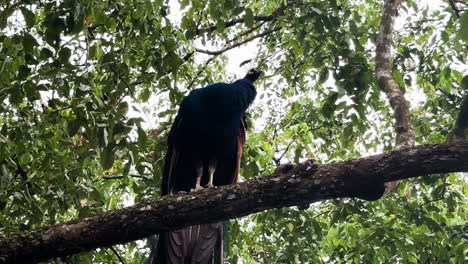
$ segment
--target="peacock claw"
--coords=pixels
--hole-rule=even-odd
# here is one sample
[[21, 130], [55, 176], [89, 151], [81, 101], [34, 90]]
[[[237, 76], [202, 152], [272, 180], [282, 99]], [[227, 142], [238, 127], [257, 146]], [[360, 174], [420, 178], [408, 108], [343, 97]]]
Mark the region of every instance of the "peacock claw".
[[196, 185], [194, 189], [191, 189], [191, 192], [196, 192], [200, 191], [204, 189], [201, 185]]

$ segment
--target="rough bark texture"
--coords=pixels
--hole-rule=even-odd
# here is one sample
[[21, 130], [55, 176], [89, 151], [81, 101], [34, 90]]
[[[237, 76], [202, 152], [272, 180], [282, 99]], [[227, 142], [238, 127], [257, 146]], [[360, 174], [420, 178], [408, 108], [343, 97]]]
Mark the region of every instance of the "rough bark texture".
[[88, 218], [48, 227], [21, 234], [0, 238], [0, 263], [31, 263], [56, 257], [68, 255], [140, 239], [162, 231], [174, 230], [197, 224], [218, 222], [273, 208], [304, 205], [328, 199], [348, 197], [359, 197], [370, 200], [378, 199], [382, 195], [384, 182], [437, 173], [444, 173], [460, 171], [468, 171], [468, 142], [456, 142], [437, 145], [426, 145], [402, 149], [386, 154], [377, 155], [344, 162], [317, 166], [310, 161], [297, 165], [283, 165], [273, 175], [252, 180], [235, 185], [208, 189], [193, 193], [166, 196], [156, 201], [147, 201], [134, 206]]
[[[405, 100], [404, 95], [400, 88], [393, 78], [392, 75], [392, 60], [391, 62], [392, 35], [396, 18], [402, 1], [400, 0], [386, 0], [385, 3], [381, 19], [376, 50], [376, 77], [378, 85], [382, 91], [386, 93], [387, 97], [389, 98], [390, 104], [394, 112], [396, 136], [396, 144], [397, 148], [404, 147], [412, 147], [415, 143], [415, 138], [413, 129], [411, 123], [411, 117], [407, 101]], [[395, 181], [386, 183], [386, 191], [392, 191], [399, 183], [399, 181]]]
[[399, 7], [401, 6], [401, 0], [387, 0], [385, 3], [384, 9], [381, 20], [379, 33], [377, 42], [376, 55], [376, 79], [381, 90], [385, 92], [390, 101], [391, 106], [394, 111], [396, 130], [396, 143], [397, 147], [410, 147], [415, 145], [414, 133], [411, 124], [411, 118], [408, 105], [400, 88], [394, 80], [392, 76], [391, 47], [392, 49], [392, 34], [396, 18], [398, 14]]

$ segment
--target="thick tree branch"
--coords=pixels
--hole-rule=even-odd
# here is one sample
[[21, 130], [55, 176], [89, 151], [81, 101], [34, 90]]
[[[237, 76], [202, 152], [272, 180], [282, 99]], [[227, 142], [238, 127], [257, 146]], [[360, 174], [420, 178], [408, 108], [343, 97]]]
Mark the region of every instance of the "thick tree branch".
[[468, 171], [468, 141], [435, 145], [425, 145], [397, 150], [387, 154], [376, 155], [349, 161], [318, 166], [308, 161], [302, 164], [285, 166], [269, 177], [262, 177], [235, 185], [208, 189], [193, 193], [166, 196], [156, 201], [147, 201], [134, 206], [110, 212], [93, 217], [69, 222], [7, 237], [0, 238], [0, 263], [31, 263], [56, 257], [63, 256], [141, 239], [162, 231], [172, 230], [203, 223], [218, 222], [273, 208], [303, 205], [328, 199], [350, 197], [359, 197], [367, 199], [378, 199], [383, 191], [383, 183], [423, 175], [461, 171]]
[[405, 147], [414, 146], [415, 140], [413, 129], [411, 125], [411, 118], [408, 105], [400, 88], [392, 77], [392, 61], [391, 63], [392, 34], [396, 18], [399, 8], [401, 5], [401, 0], [386, 0], [380, 24], [380, 28], [377, 42], [376, 55], [376, 76], [377, 82], [381, 90], [385, 92], [390, 101], [391, 106], [394, 111], [396, 126], [396, 143], [397, 147]]
[[[391, 47], [392, 49], [392, 35], [396, 18], [401, 4], [401, 0], [386, 0], [385, 3], [381, 19], [379, 32], [377, 42], [375, 62], [376, 60], [376, 79], [379, 87], [387, 96], [389, 98], [390, 104], [394, 112], [396, 135], [396, 147], [410, 147], [415, 145], [415, 137], [411, 122], [411, 117], [408, 105], [400, 88], [392, 76]], [[387, 192], [393, 190], [399, 183], [398, 181], [386, 183]]]

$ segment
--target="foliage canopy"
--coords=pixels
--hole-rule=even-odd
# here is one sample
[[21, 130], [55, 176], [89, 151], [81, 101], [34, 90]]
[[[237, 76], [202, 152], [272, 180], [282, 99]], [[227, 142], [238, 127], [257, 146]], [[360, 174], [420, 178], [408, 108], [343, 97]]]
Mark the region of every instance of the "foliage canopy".
[[[320, 162], [341, 161], [395, 148], [392, 109], [374, 81], [375, 45], [383, 1], [293, 1], [180, 0], [178, 12], [175, 1], [149, 0], [115, 1], [28, 0], [0, 3], [0, 186], [0, 234], [6, 235], [114, 209], [145, 198], [158, 196], [166, 136], [177, 107], [184, 95], [194, 88], [218, 81], [231, 81], [236, 78], [226, 66], [230, 51], [246, 45], [256, 50], [241, 49], [236, 55], [261, 66], [269, 75], [258, 84], [259, 95], [249, 117], [250, 128], [243, 158], [241, 175], [246, 179], [269, 174], [281, 163], [313, 158]], [[468, 212], [466, 176], [457, 173], [407, 181], [377, 203], [351, 199], [335, 200], [312, 205], [309, 209], [286, 208], [259, 213], [230, 222], [229, 256], [233, 264], [242, 259], [245, 263], [374, 263], [391, 262], [414, 263], [462, 263], [468, 254], [466, 228]], [[468, 12], [455, 11], [447, 1], [434, 7], [410, 0], [403, 5], [394, 38], [393, 76], [411, 104], [412, 123], [418, 144], [445, 142], [453, 125], [468, 86], [467, 68]], [[149, 255], [148, 246], [155, 242], [149, 239], [148, 244], [137, 242], [70, 257], [72, 263], [108, 263], [125, 259], [125, 263], [140, 263]]]

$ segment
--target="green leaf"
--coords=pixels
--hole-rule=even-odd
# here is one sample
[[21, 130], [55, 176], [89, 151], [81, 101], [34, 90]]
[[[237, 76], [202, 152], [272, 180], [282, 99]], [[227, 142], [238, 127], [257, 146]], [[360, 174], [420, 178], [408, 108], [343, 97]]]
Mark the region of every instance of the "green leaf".
[[460, 19], [460, 27], [459, 36], [463, 41], [468, 42], [468, 12], [463, 12], [463, 13]]
[[109, 138], [108, 131], [106, 127], [99, 127], [98, 130], [98, 135], [99, 145], [102, 147], [107, 147], [109, 142]]
[[465, 75], [462, 80], [461, 82], [461, 86], [464, 91], [468, 91], [468, 75]]
[[102, 63], [114, 62], [115, 58], [115, 53], [112, 51], [105, 53], [103, 57], [102, 55]]
[[24, 65], [20, 65], [18, 71], [18, 75], [17, 75], [19, 80], [24, 80], [30, 75], [31, 71], [28, 66]]
[[71, 50], [69, 48], [65, 47], [60, 50], [58, 56], [59, 54], [59, 59], [60, 63], [64, 64], [64, 63], [68, 62], [71, 56]]
[[7, 26], [7, 22], [9, 17], [15, 10], [14, 8], [7, 8], [0, 12], [0, 28], [2, 29], [6, 27]]
[[123, 172], [123, 176], [125, 177], [129, 175], [129, 172], [132, 164], [131, 161], [128, 161], [124, 166]]
[[30, 81], [28, 81], [24, 83], [23, 88], [26, 96], [30, 102], [40, 99], [40, 95], [38, 90], [34, 83]]
[[405, 83], [403, 79], [403, 76], [401, 72], [397, 70], [393, 70], [393, 74], [392, 74], [395, 81], [402, 90], [405, 86]]
[[175, 52], [171, 51], [166, 54], [163, 59], [163, 63], [166, 68], [171, 69], [169, 70], [173, 72], [177, 71], [178, 67], [181, 65], [182, 61], [178, 55]]
[[42, 60], [45, 60], [53, 56], [53, 52], [49, 50], [50, 49], [44, 47], [44, 48], [41, 49], [40, 56]]
[[10, 99], [11, 103], [15, 104], [16, 105], [20, 104], [23, 100], [24, 96], [24, 93], [22, 89], [18, 87], [16, 87], [11, 90], [10, 91]]
[[35, 38], [31, 35], [26, 33], [23, 38], [22, 45], [23, 43], [23, 46], [27, 52], [32, 53], [34, 47], [39, 45]]
[[319, 74], [319, 83], [323, 83], [322, 84], [326, 81], [327, 81], [327, 80], [329, 76], [329, 72], [328, 68], [324, 67], [326, 68], [322, 68]]
[[114, 152], [112, 147], [106, 147], [102, 152], [101, 160], [101, 164], [104, 170], [107, 170], [113, 167], [115, 157]]
[[145, 131], [144, 131], [139, 125], [137, 129], [138, 139], [138, 143], [141, 147], [145, 147], [147, 140], [147, 136]]
[[188, 6], [188, 5], [190, 1], [186, 0], [181, 0], [180, 4], [180, 8], [182, 9]]
[[250, 8], [246, 8], [245, 10], [244, 19], [246, 26], [252, 28], [254, 24], [254, 16], [253, 12]]
[[21, 7], [21, 11], [25, 20], [25, 21], [27, 28], [32, 28], [34, 26], [35, 22], [35, 14], [31, 11], [28, 9], [24, 7]]
[[449, 33], [448, 35], [447, 31], [443, 31], [441, 34], [441, 37], [444, 42], [448, 42], [449, 40]]
[[151, 96], [151, 92], [150, 89], [143, 89], [139, 95], [139, 100], [143, 101], [141, 102], [146, 102], [148, 101], [150, 96]]
[[98, 49], [97, 45], [93, 45], [89, 48], [88, 53], [88, 57], [91, 59], [98, 59], [97, 55], [96, 57], [97, 53], [97, 49]]
[[322, 11], [318, 9], [311, 6], [310, 9], [316, 13], [320, 15], [322, 14]]
[[137, 164], [135, 168], [140, 175], [144, 175], [145, 173], [146, 167], [142, 164]]
[[80, 126], [80, 123], [76, 120], [70, 120], [67, 125], [67, 131], [70, 136], [72, 136], [76, 135], [79, 130]]
[[129, 110], [129, 106], [127, 102], [123, 102], [118, 105], [117, 110], [120, 114], [124, 115], [127, 114], [128, 110]]

